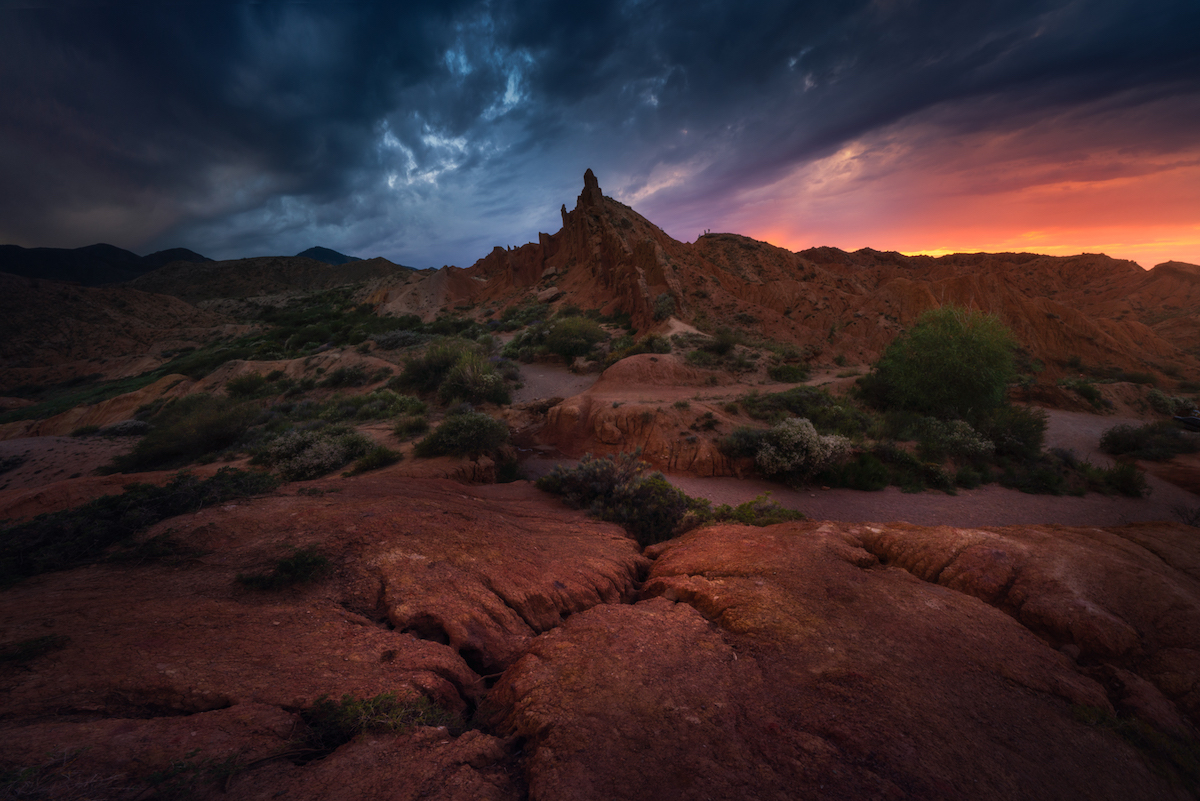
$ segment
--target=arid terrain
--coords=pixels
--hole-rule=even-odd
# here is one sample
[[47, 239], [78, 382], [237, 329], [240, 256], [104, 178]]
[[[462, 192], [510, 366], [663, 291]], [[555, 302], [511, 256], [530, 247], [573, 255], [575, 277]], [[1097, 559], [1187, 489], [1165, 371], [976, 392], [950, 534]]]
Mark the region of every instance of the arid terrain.
[[[169, 264], [125, 284], [91, 287], [0, 274], [4, 343], [0, 365], [0, 557], [0, 796], [16, 798], [609, 799], [1183, 799], [1200, 797], [1200, 455], [1185, 448], [1199, 439], [1170, 421], [1200, 399], [1200, 266], [1170, 262], [1148, 270], [1100, 255], [960, 254], [938, 258], [820, 248], [794, 253], [730, 233], [680, 243], [603, 192], [591, 170], [560, 231], [518, 248], [497, 248], [470, 268], [412, 271], [379, 259], [332, 267], [298, 257]], [[993, 314], [1014, 336], [1015, 366], [999, 409], [1038, 429], [1033, 450], [1019, 457], [1000, 424], [981, 416], [970, 434], [1000, 430], [972, 454], [936, 445], [952, 423], [871, 403], [871, 368], [932, 309], [955, 307]], [[649, 467], [617, 489], [658, 487], [625, 500], [566, 503], [533, 480], [635, 451]], [[803, 417], [842, 452], [809, 472], [768, 473], [760, 448], [784, 422]], [[1181, 452], [1115, 451], [1101, 441], [1117, 425], [1171, 436]], [[676, 494], [692, 498], [668, 524], [644, 523]], [[762, 494], [801, 516], [769, 518]], [[668, 484], [637, 484], [657, 469]]]

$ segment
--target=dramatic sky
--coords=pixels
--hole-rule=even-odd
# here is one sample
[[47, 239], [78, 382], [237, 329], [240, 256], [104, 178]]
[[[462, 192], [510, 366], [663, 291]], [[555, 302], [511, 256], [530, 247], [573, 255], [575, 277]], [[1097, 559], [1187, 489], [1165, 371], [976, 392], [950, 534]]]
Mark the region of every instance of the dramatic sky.
[[560, 228], [559, 205], [572, 206], [590, 166], [605, 190], [686, 242], [708, 229], [742, 233], [793, 249], [816, 245], [916, 252], [1027, 250], [1058, 255], [1100, 251], [1149, 266], [1170, 259], [1200, 263], [1200, 3], [1195, 0], [1008, 0], [768, 2], [570, 2], [547, 0], [360, 2], [0, 2], [0, 243], [66, 248], [104, 241], [142, 253], [181, 245], [215, 258], [294, 253], [316, 244], [414, 266], [468, 265], [497, 245], [518, 245]]

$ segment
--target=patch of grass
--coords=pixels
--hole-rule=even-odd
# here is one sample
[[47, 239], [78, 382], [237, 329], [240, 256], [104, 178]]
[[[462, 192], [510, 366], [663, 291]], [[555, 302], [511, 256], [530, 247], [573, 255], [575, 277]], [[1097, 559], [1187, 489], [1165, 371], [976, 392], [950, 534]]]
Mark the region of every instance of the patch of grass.
[[291, 555], [278, 559], [270, 571], [247, 574], [238, 574], [236, 578], [237, 582], [251, 589], [275, 591], [301, 584], [313, 582], [327, 575], [332, 569], [331, 563], [316, 547], [311, 545], [293, 551]]
[[0, 585], [8, 585], [27, 577], [93, 563], [102, 557], [106, 549], [165, 519], [237, 498], [262, 494], [276, 488], [278, 480], [261, 472], [223, 468], [210, 478], [202, 480], [183, 472], [162, 487], [146, 484], [128, 484], [123, 494], [103, 496], [79, 507], [41, 515], [29, 521], [0, 529]]
[[475, 411], [446, 417], [434, 431], [416, 444], [413, 453], [417, 456], [424, 458], [444, 455], [468, 456], [474, 459], [483, 454], [492, 453], [508, 442], [509, 432], [507, 425], [484, 414]]
[[95, 404], [148, 386], [170, 372], [163, 369], [139, 376], [108, 381], [97, 380], [92, 376], [46, 387], [34, 388], [17, 388], [6, 392], [15, 397], [26, 397], [39, 402], [32, 405], [0, 414], [0, 424], [17, 421], [45, 419], [79, 406]]
[[713, 522], [730, 522], [761, 527], [780, 523], [807, 519], [802, 512], [784, 507], [769, 497], [771, 493], [767, 492], [735, 507], [723, 504], [712, 509], [709, 519]]
[[304, 745], [317, 755], [328, 754], [362, 734], [372, 732], [403, 733], [420, 726], [431, 727], [445, 727], [455, 733], [461, 729], [462, 721], [455, 715], [441, 708], [424, 696], [401, 700], [394, 693], [388, 692], [371, 698], [359, 699], [351, 694], [344, 694], [340, 701], [334, 701], [327, 696], [319, 697], [312, 707], [300, 713], [308, 729]]

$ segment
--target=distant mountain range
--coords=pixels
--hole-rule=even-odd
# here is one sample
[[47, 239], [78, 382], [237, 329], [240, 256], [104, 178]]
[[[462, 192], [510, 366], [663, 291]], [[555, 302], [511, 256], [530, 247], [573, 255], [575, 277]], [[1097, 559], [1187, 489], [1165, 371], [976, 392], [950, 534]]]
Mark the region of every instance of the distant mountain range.
[[79, 283], [88, 286], [125, 282], [170, 263], [180, 261], [196, 263], [211, 262], [209, 258], [184, 248], [175, 248], [156, 252], [143, 257], [118, 247], [103, 243], [74, 249], [48, 248], [25, 248], [15, 245], [0, 245], [0, 272], [26, 277]]
[[[102, 243], [74, 249], [50, 248], [25, 248], [15, 245], [0, 245], [0, 272], [26, 277], [79, 283], [89, 287], [128, 282], [173, 262], [208, 263], [214, 260], [185, 248], [173, 248], [142, 256], [115, 246]], [[359, 257], [346, 255], [331, 249], [317, 246], [308, 249], [296, 255], [335, 266], [362, 261]]]
[[332, 265], [339, 265], [363, 260], [358, 257], [346, 255], [331, 249], [317, 246], [308, 249], [297, 254], [297, 257], [304, 257], [323, 262]]

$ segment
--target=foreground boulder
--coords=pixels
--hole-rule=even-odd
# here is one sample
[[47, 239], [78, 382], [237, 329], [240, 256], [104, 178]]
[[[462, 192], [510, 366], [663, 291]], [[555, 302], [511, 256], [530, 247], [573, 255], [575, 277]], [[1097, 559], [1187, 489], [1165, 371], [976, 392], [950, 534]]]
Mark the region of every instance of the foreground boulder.
[[[1185, 753], [1195, 729], [1177, 713], [1170, 733], [1117, 707], [1099, 674], [1039, 638], [1006, 613], [969, 594], [924, 581], [901, 567], [888, 566], [865, 547], [884, 532], [831, 524], [786, 524], [763, 529], [726, 526], [704, 529], [654, 548], [659, 554], [638, 605], [595, 608], [539, 639], [494, 689], [486, 704], [498, 734], [526, 737], [526, 776], [534, 798], [1046, 798], [1188, 798], [1184, 786], [1197, 778], [1165, 754]], [[1194, 609], [1200, 588], [1187, 573], [1163, 565], [1158, 572], [1187, 590]], [[1149, 682], [1126, 670], [1126, 682], [1173, 709]], [[1090, 555], [1119, 562], [1100, 541]], [[934, 530], [904, 529], [913, 536]]]

